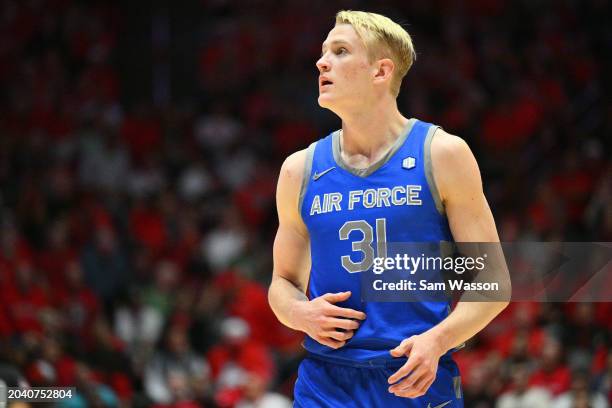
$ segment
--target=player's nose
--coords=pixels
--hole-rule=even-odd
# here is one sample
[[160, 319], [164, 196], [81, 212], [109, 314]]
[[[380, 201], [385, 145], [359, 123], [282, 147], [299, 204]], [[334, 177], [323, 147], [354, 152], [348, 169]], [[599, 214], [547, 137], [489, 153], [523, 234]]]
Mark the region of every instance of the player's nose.
[[321, 56], [316, 63], [316, 65], [319, 71], [322, 72], [328, 72], [331, 66], [325, 55], [325, 54]]

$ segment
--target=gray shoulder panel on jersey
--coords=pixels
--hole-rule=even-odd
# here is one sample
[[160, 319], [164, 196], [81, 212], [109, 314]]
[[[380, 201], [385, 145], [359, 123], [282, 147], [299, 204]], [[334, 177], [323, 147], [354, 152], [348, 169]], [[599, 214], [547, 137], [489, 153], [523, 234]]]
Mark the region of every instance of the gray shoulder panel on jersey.
[[380, 160], [368, 167], [361, 169], [351, 167], [344, 163], [341, 156], [341, 149], [340, 142], [341, 130], [335, 131], [332, 136], [333, 140], [332, 147], [333, 145], [333, 157], [337, 164], [344, 169], [353, 174], [360, 177], [366, 177], [373, 173], [389, 161], [396, 152], [404, 143], [417, 119], [411, 118], [408, 122], [401, 135], [396, 140], [391, 148]]
[[437, 209], [440, 214], [443, 215], [445, 214], [445, 210], [438, 191], [435, 181], [431, 156], [431, 146], [434, 135], [439, 126], [431, 126], [428, 131], [425, 141], [424, 146], [424, 159], [425, 173], [428, 184]]
[[314, 152], [317, 142], [313, 142], [306, 150], [306, 155], [304, 167], [304, 172], [301, 185], [298, 204], [298, 211], [301, 216], [302, 207], [307, 188], [311, 175]]
[[462, 399], [463, 393], [462, 395], [461, 382], [461, 378], [460, 376], [457, 376], [453, 377], [453, 386], [455, 394], [455, 397], [458, 399]]

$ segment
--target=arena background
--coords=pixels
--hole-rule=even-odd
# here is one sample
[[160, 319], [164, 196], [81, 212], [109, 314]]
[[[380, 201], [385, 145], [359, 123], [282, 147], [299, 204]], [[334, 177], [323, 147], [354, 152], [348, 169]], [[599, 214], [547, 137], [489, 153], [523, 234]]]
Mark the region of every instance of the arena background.
[[[318, 107], [316, 58], [336, 11], [346, 8], [381, 12], [402, 23], [413, 36], [419, 58], [405, 80], [397, 105], [405, 115], [435, 122], [468, 141], [480, 164], [485, 189], [502, 241], [612, 241], [610, 136], [612, 132], [611, 84], [612, 18], [610, 3], [604, 0], [515, 1], [489, 0], [356, 1], [144, 1], [1, 0], [0, 15], [0, 376], [7, 385], [78, 386], [78, 397], [56, 406], [287, 407], [301, 354], [300, 337], [279, 325], [266, 302], [271, 273], [271, 246], [277, 223], [274, 201], [277, 174], [284, 157], [339, 127], [337, 118]], [[606, 407], [612, 400], [611, 306], [607, 303], [514, 303], [455, 357], [462, 369], [465, 407]]]

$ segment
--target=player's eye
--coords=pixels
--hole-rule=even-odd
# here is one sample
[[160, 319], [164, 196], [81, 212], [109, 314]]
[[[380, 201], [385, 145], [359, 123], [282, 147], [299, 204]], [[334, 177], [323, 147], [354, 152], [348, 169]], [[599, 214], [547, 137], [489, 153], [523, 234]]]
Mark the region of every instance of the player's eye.
[[346, 48], [342, 47], [339, 48], [335, 50], [337, 51], [335, 53], [339, 55], [342, 54], [346, 54], [348, 52]]

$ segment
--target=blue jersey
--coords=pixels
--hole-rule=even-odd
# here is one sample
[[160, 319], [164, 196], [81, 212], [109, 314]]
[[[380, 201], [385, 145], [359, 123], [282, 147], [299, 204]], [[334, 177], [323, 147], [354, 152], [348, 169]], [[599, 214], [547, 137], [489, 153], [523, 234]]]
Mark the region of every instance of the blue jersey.
[[311, 266], [308, 296], [315, 298], [327, 293], [352, 291], [351, 298], [337, 305], [365, 312], [366, 319], [345, 346], [334, 350], [307, 337], [303, 346], [310, 352], [330, 360], [365, 363], [391, 359], [389, 351], [407, 337], [424, 332], [437, 324], [448, 315], [450, 308], [447, 302], [367, 302], [362, 300], [360, 272], [371, 270], [373, 258], [383, 242], [430, 242], [453, 241], [433, 177], [430, 153], [430, 146], [436, 126], [411, 118], [407, 127], [386, 156], [365, 170], [352, 168], [343, 162], [340, 153], [340, 130], [310, 145], [307, 151], [306, 168], [299, 203], [299, 210], [309, 232], [311, 251]]

